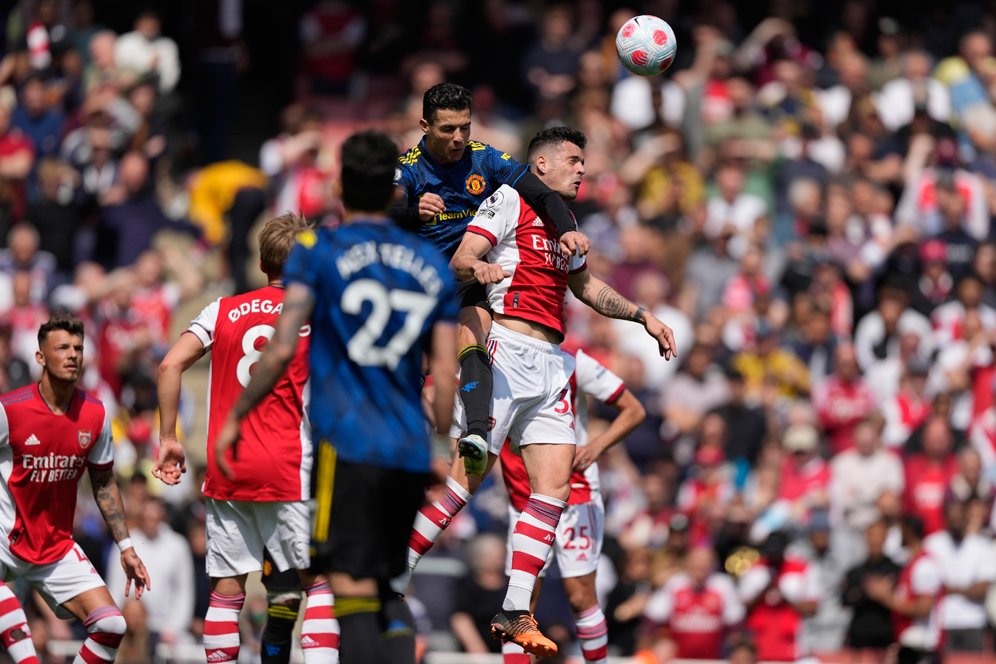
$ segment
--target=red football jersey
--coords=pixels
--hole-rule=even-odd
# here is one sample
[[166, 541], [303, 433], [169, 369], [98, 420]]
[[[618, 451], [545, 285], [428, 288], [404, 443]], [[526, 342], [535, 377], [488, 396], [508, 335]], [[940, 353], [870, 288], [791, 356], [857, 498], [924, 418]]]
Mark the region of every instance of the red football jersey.
[[[925, 551], [921, 551], [909, 561], [901, 571], [896, 584], [896, 595], [906, 602], [924, 597], [939, 598], [943, 588], [942, 572], [936, 560]], [[938, 621], [938, 602], [934, 606], [926, 618], [915, 619], [893, 612], [892, 617], [895, 637], [898, 643], [913, 648], [932, 650], [938, 646], [941, 636]]]
[[305, 389], [308, 378], [308, 346], [310, 326], [303, 327], [297, 353], [275, 387], [243, 421], [237, 457], [228, 459], [236, 480], [228, 479], [218, 468], [214, 458], [213, 441], [220, 431], [230, 410], [249, 381], [252, 369], [275, 330], [276, 321], [282, 308], [284, 289], [273, 285], [243, 294], [221, 298], [207, 306], [186, 330], [195, 335], [211, 353], [208, 412], [208, 465], [203, 495], [219, 500], [270, 501], [294, 501], [308, 499], [312, 451], [305, 406]]
[[[579, 448], [588, 444], [587, 426], [588, 422], [586, 394], [606, 404], [611, 404], [618, 400], [625, 390], [625, 385], [621, 379], [581, 349], [575, 355], [575, 370], [570, 379], [570, 395], [565, 395], [565, 399], [570, 398], [570, 406], [575, 413], [576, 444]], [[513, 452], [507, 440], [500, 453], [502, 476], [513, 508], [522, 512], [531, 492], [528, 477], [521, 456]], [[582, 504], [600, 497], [599, 473], [597, 464], [593, 464], [584, 471], [573, 471], [570, 478], [570, 489], [569, 504]]]
[[568, 275], [586, 269], [585, 258], [564, 255], [552, 224], [542, 220], [512, 187], [503, 185], [481, 205], [467, 230], [485, 238], [493, 245], [486, 257], [487, 262], [499, 264], [512, 276], [488, 287], [489, 304], [494, 312], [540, 324], [563, 335], [565, 326], [564, 309]]
[[675, 644], [677, 657], [692, 659], [720, 659], [726, 630], [740, 622], [744, 615], [744, 608], [737, 595], [736, 589], [730, 577], [722, 574], [712, 574], [702, 587], [696, 587], [688, 573], [679, 573], [653, 594], [645, 610], [646, 617], [656, 624], [666, 625]]
[[944, 528], [945, 523], [943, 506], [944, 496], [950, 481], [958, 471], [956, 458], [953, 454], [941, 461], [934, 461], [921, 454], [915, 454], [905, 461], [905, 487], [903, 499], [905, 510], [917, 516], [924, 522], [925, 534], [930, 534]]
[[0, 491], [0, 526], [13, 554], [30, 563], [42, 565], [60, 560], [75, 545], [72, 536], [79, 480], [87, 467], [104, 469], [112, 467], [114, 450], [109, 419], [102, 403], [80, 390], [75, 390], [66, 414], [54, 414], [41, 396], [36, 383], [0, 396], [0, 468], [8, 491]]
[[[753, 633], [759, 660], [793, 662], [805, 655], [802, 639], [803, 618], [791, 604], [807, 600], [816, 601], [820, 599], [818, 582], [815, 574], [803, 559], [788, 557], [777, 572], [773, 572], [763, 561], [756, 564], [740, 579], [740, 595], [747, 604], [763, 592], [763, 597], [747, 614], [746, 627]], [[772, 573], [776, 574], [774, 586], [778, 591], [767, 590]]]

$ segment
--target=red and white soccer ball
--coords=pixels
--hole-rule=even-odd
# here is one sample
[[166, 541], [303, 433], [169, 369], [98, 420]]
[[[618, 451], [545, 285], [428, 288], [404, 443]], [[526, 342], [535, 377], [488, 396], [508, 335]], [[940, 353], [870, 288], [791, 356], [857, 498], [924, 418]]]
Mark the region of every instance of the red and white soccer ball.
[[667, 22], [655, 16], [642, 15], [630, 19], [622, 26], [617, 34], [616, 41], [617, 54], [624, 67], [632, 73], [643, 76], [655, 76], [668, 69], [675, 57], [677, 44], [673, 30]]

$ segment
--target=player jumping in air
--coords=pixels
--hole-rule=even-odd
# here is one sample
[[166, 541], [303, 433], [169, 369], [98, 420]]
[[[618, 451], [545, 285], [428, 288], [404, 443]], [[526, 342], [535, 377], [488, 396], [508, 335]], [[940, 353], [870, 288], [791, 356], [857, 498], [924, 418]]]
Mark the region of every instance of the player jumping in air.
[[[551, 225], [541, 219], [513, 188], [503, 185], [479, 208], [451, 262], [458, 276], [488, 286], [488, 300], [495, 319], [488, 343], [495, 378], [491, 411], [495, 423], [487, 456], [480, 465], [454, 463], [444, 497], [420, 510], [410, 542], [409, 567], [410, 571], [476, 489], [495, 461], [507, 435], [520, 452], [529, 477], [531, 494], [514, 529], [511, 579], [502, 609], [492, 623], [493, 632], [503, 640], [516, 642], [529, 653], [546, 656], [557, 651], [555, 644], [540, 633], [528, 609], [534, 584], [554, 541], [556, 528], [570, 492], [569, 482], [575, 455], [574, 419], [569, 404], [573, 359], [561, 352], [559, 345], [564, 335], [564, 303], [567, 286], [585, 304], [605, 316], [638, 322], [658, 341], [661, 355], [668, 359], [676, 355], [672, 330], [644, 308], [633, 304], [588, 272], [584, 259], [564, 253]], [[576, 197], [584, 171], [585, 137], [580, 131], [560, 127], [543, 130], [530, 141], [528, 153], [531, 170], [549, 187], [567, 199]], [[458, 401], [454, 421], [464, 425], [464, 415]], [[451, 432], [455, 437], [465, 430], [456, 426]]]
[[[471, 94], [459, 85], [444, 83], [432, 87], [424, 94], [421, 127], [425, 135], [419, 144], [400, 157], [395, 181], [401, 202], [391, 213], [402, 226], [413, 229], [440, 248], [447, 257], [452, 257], [478, 207], [503, 185], [509, 186], [543, 219], [550, 222], [565, 254], [584, 256], [589, 248], [589, 240], [579, 231], [563, 199], [525, 166], [491, 146], [471, 140]], [[492, 380], [491, 365], [484, 345], [492, 323], [484, 285], [470, 279], [460, 287], [459, 345], [460, 383], [459, 394], [467, 414], [467, 428], [459, 443], [460, 455], [470, 457], [470, 463], [481, 465], [486, 457]]]
[[441, 480], [450, 464], [450, 441], [444, 437], [450, 426], [456, 386], [450, 381], [438, 381], [434, 413], [439, 457], [433, 462], [420, 392], [422, 362], [425, 351], [441, 376], [450, 376], [456, 373], [456, 286], [444, 256], [432, 244], [397, 227], [386, 214], [394, 192], [395, 147], [387, 135], [370, 131], [352, 135], [342, 146], [340, 186], [345, 213], [342, 227], [302, 233], [283, 271], [288, 286], [276, 329], [216, 442], [216, 455], [238, 440], [239, 423], [268, 394], [297, 353], [302, 326], [310, 324], [311, 424], [317, 445], [312, 538], [312, 567], [329, 573], [341, 630], [341, 657], [345, 663], [414, 663], [414, 632], [394, 627], [412, 622], [404, 602], [389, 587], [389, 580], [404, 571], [409, 530], [429, 484]]
[[[0, 567], [6, 577], [25, 577], [59, 618], [77, 617], [89, 633], [73, 664], [113, 663], [127, 625], [105, 584], [72, 536], [79, 482], [86, 470], [92, 486], [95, 501], [121, 552], [121, 564], [127, 577], [125, 597], [134, 582], [136, 599], [151, 588], [149, 576], [130, 539], [118, 486], [113, 474], [113, 444], [109, 417], [102, 403], [75, 387], [83, 368], [84, 325], [78, 318], [56, 314], [39, 328], [36, 359], [42, 370], [40, 382], [0, 396], [0, 466], [6, 491], [0, 492]], [[7, 640], [14, 634], [5, 630], [4, 645], [14, 654]], [[0, 608], [5, 621], [16, 617]], [[25, 624], [13, 631], [27, 633]]]
[[[177, 484], [184, 469], [184, 449], [175, 436], [182, 374], [207, 352], [212, 352], [209, 392], [208, 465], [204, 488], [207, 536], [206, 564], [212, 587], [203, 641], [208, 662], [237, 661], [240, 648], [238, 617], [244, 602], [247, 574], [264, 569], [264, 552], [280, 572], [295, 570], [308, 597], [301, 643], [306, 663], [337, 661], [339, 636], [329, 584], [308, 573], [310, 525], [308, 500], [312, 458], [310, 427], [304, 413], [309, 327], [300, 328], [301, 343], [284, 376], [241, 426], [239, 458], [216, 457], [212, 444], [272, 334], [285, 297], [281, 282], [284, 264], [298, 234], [309, 229], [306, 221], [289, 214], [267, 220], [259, 234], [260, 267], [270, 281], [266, 287], [214, 301], [199, 314], [161, 362], [158, 385], [160, 408], [160, 456], [153, 473], [167, 484]], [[289, 594], [267, 586], [271, 605], [262, 645], [263, 662], [289, 661], [291, 637], [300, 601], [300, 589]], [[265, 574], [264, 585], [280, 579], [279, 575]]]
[[[571, 408], [575, 415], [576, 449], [573, 471], [570, 478], [570, 495], [556, 531], [554, 549], [568, 601], [575, 615], [578, 638], [585, 664], [604, 664], [607, 660], [607, 624], [596, 597], [595, 578], [603, 543], [605, 512], [601, 496], [597, 460], [600, 455], [631, 433], [646, 417], [645, 409], [621, 379], [580, 349], [575, 355], [575, 371], [570, 380]], [[529, 479], [521, 457], [507, 443], [500, 452], [502, 476], [510, 499], [509, 514], [508, 555], [505, 573], [511, 577], [514, 528], [530, 497]], [[587, 395], [619, 409], [619, 414], [604, 431], [589, 441], [587, 429]], [[504, 664], [529, 664], [529, 657], [518, 644], [510, 641], [503, 644]], [[536, 581], [531, 606], [534, 613], [543, 579], [541, 575]], [[544, 572], [553, 558], [547, 558]]]

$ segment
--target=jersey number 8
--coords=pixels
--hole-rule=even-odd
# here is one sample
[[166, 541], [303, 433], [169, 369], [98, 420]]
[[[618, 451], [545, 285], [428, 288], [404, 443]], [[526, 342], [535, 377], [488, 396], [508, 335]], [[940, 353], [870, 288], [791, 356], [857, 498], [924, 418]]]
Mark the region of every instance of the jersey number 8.
[[[436, 305], [437, 298], [422, 293], [397, 289], [388, 290], [380, 282], [370, 279], [361, 279], [350, 284], [342, 293], [341, 308], [345, 314], [360, 315], [364, 304], [371, 303], [370, 313], [360, 328], [349, 341], [347, 347], [348, 355], [353, 362], [365, 366], [386, 366], [393, 371], [421, 334], [425, 321]], [[383, 335], [394, 312], [405, 313], [403, 326], [382, 346], [376, 345]]]

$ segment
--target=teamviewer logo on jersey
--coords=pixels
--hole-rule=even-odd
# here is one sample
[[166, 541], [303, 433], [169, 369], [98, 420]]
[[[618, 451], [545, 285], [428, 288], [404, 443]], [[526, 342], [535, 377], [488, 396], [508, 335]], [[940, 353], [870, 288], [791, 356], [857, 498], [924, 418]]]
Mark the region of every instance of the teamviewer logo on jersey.
[[40, 441], [35, 434], [31, 434], [25, 442], [25, 446], [36, 446], [41, 444]]
[[81, 449], [87, 449], [90, 445], [92, 441], [92, 432], [88, 431], [78, 431], [78, 441]]

